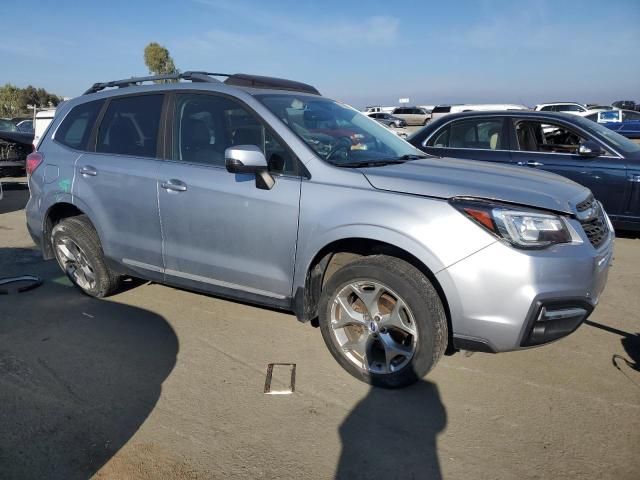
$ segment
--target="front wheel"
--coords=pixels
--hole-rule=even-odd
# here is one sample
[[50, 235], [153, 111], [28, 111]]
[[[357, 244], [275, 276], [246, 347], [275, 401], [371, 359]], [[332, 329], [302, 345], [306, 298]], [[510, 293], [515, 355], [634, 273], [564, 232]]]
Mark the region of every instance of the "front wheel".
[[387, 388], [399, 388], [413, 383], [428, 373], [440, 359], [446, 349], [448, 336], [446, 317], [442, 303], [434, 287], [424, 274], [408, 263], [395, 257], [376, 255], [356, 260], [337, 271], [329, 280], [323, 289], [320, 301], [320, 327], [324, 341], [334, 357], [342, 367], [355, 377], [370, 384]]

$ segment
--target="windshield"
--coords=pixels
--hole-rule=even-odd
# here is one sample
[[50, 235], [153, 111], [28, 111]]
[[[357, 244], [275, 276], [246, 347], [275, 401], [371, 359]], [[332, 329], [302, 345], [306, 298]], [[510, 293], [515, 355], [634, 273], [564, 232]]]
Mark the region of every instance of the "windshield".
[[325, 98], [293, 94], [258, 95], [257, 97], [266, 107], [277, 116], [314, 151], [323, 159], [337, 166], [350, 167], [382, 165], [426, 157], [426, 155], [374, 120], [343, 104]]
[[9, 120], [4, 119], [0, 119], [0, 131], [17, 131], [17, 128], [15, 124]]
[[636, 153], [640, 152], [640, 145], [632, 141], [608, 128], [600, 124], [581, 117], [576, 117], [574, 120], [582, 127], [600, 139], [611, 145], [618, 150], [624, 153]]

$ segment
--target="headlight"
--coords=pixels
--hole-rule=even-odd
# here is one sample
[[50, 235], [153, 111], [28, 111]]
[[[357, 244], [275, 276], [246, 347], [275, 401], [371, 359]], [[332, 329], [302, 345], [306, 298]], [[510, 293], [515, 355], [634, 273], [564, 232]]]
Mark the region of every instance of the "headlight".
[[543, 248], [555, 244], [572, 242], [572, 236], [567, 223], [563, 217], [554, 214], [510, 207], [477, 200], [453, 199], [450, 203], [456, 208], [471, 219], [495, 235], [508, 241], [515, 246], [522, 248]]

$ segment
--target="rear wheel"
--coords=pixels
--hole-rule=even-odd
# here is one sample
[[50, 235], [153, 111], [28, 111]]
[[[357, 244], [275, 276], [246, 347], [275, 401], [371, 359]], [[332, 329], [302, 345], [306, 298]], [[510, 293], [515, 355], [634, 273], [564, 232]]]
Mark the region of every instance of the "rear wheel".
[[120, 283], [120, 278], [107, 267], [97, 232], [85, 214], [80, 216], [64, 219], [53, 228], [51, 236], [53, 249], [59, 265], [73, 283], [82, 291], [88, 295], [100, 298], [108, 296], [116, 291]]
[[338, 363], [356, 378], [374, 385], [389, 388], [397, 388], [411, 384], [428, 373], [443, 355], [448, 338], [445, 312], [439, 297], [433, 286], [421, 272], [403, 260], [382, 255], [377, 255], [360, 259], [341, 268], [329, 280], [323, 289], [320, 302], [320, 326], [324, 341]]

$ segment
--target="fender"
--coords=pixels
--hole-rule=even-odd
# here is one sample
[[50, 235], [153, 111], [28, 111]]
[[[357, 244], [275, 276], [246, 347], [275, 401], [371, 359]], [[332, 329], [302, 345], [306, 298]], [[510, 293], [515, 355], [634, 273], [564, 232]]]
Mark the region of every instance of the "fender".
[[306, 276], [311, 264], [319, 252], [330, 244], [340, 240], [359, 239], [366, 239], [390, 244], [411, 254], [424, 264], [426, 268], [435, 274], [445, 267], [431, 251], [414, 239], [401, 232], [383, 226], [364, 224], [352, 224], [334, 228], [313, 239], [313, 243], [298, 246], [298, 253], [296, 261], [293, 290], [295, 293], [299, 287], [304, 288]]

